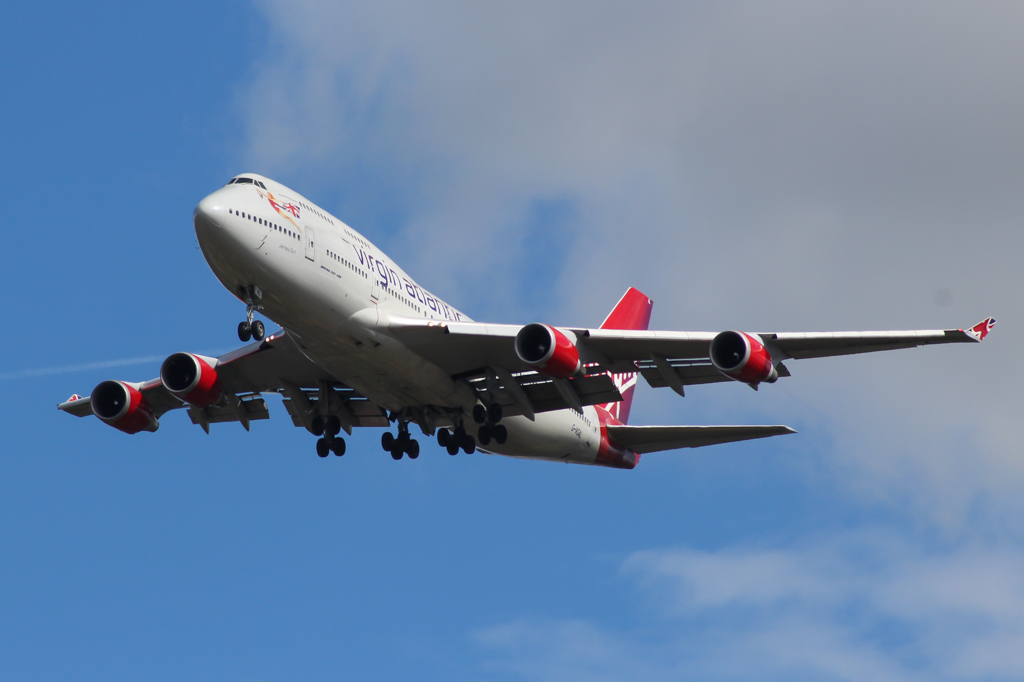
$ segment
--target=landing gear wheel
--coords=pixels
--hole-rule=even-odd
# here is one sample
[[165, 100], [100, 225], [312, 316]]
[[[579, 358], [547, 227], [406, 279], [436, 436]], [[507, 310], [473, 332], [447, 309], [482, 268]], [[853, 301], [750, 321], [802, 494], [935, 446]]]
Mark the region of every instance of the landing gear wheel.
[[420, 447], [418, 442], [414, 439], [409, 439], [405, 446], [405, 451], [408, 455], [410, 459], [414, 459], [418, 458], [420, 451]]
[[318, 456], [322, 458], [326, 458], [330, 452], [330, 448], [325, 438], [321, 438], [317, 440], [316, 449]]
[[238, 336], [241, 342], [248, 342], [252, 335], [252, 330], [248, 322], [241, 322], [238, 326]]
[[327, 420], [325, 427], [326, 432], [333, 436], [337, 436], [341, 430], [341, 422], [339, 417], [335, 415], [330, 415]]
[[492, 424], [496, 424], [502, 420], [502, 408], [500, 404], [496, 403], [492, 403], [487, 409], [487, 417]]
[[448, 454], [453, 456], [458, 454], [460, 448], [458, 444], [450, 439], [446, 446], [446, 451], [447, 449]]
[[342, 438], [334, 438], [330, 446], [331, 451], [337, 456], [340, 457], [344, 455], [346, 451], [346, 441]]
[[487, 425], [484, 425], [479, 428], [478, 433], [477, 439], [481, 446], [486, 446], [490, 444], [492, 435], [492, 428]]
[[508, 435], [507, 428], [503, 425], [498, 425], [493, 427], [492, 434], [495, 441], [499, 444], [503, 444], [506, 442]]
[[394, 444], [391, 449], [391, 455], [394, 460], [400, 460], [403, 456], [403, 451], [399, 444]]
[[265, 327], [262, 321], [258, 320], [254, 320], [251, 325], [251, 330], [252, 338], [257, 341], [261, 341], [265, 335]]
[[393, 451], [393, 447], [395, 442], [395, 436], [390, 432], [386, 432], [382, 434], [381, 441], [382, 448], [386, 451]]
[[476, 404], [473, 409], [472, 414], [474, 421], [478, 424], [483, 424], [487, 419], [487, 410], [482, 404]]
[[456, 443], [461, 445], [467, 435], [465, 430], [461, 425], [454, 430], [453, 438]]
[[475, 439], [471, 436], [467, 435], [462, 442], [462, 447], [466, 454], [473, 454], [476, 449]]
[[313, 434], [319, 436], [323, 436], [325, 429], [324, 420], [318, 415], [314, 416], [311, 422], [310, 429]]
[[446, 429], [442, 428], [437, 430], [437, 442], [440, 447], [446, 447], [450, 441], [451, 437], [450, 432]]

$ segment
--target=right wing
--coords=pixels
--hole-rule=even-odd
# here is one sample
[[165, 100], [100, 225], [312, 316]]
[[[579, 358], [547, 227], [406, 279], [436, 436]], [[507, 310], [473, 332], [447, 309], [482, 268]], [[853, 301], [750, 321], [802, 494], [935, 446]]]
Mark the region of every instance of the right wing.
[[787, 426], [648, 426], [606, 425], [609, 440], [638, 454], [685, 448], [690, 448], [797, 433]]
[[[587, 375], [640, 372], [653, 387], [672, 386], [680, 390], [682, 385], [732, 381], [712, 366], [709, 348], [718, 333], [645, 330], [625, 330], [558, 327], [573, 336]], [[438, 321], [394, 316], [380, 320], [379, 325], [418, 354], [448, 371], [452, 376], [483, 378], [497, 369], [513, 374], [533, 371], [516, 354], [514, 344], [522, 325]], [[941, 344], [981, 342], [995, 324], [994, 318], [988, 318], [968, 329], [857, 332], [755, 333], [769, 352], [779, 376], [791, 376], [783, 360], [828, 357]]]

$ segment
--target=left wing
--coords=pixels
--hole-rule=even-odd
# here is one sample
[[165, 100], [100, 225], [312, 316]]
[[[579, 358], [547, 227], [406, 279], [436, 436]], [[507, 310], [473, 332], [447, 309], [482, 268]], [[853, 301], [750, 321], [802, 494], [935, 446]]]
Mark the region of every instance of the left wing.
[[[192, 422], [208, 430], [211, 423], [238, 421], [248, 430], [250, 421], [270, 418], [262, 393], [275, 392], [285, 394], [284, 405], [296, 426], [309, 426], [314, 416], [322, 412], [338, 415], [343, 427], [349, 434], [354, 426], [385, 426], [389, 423], [386, 412], [379, 406], [339, 383], [330, 375], [306, 357], [293, 337], [281, 330], [260, 342], [253, 343], [216, 358], [200, 358], [215, 368], [225, 398], [205, 408], [190, 405], [174, 395], [165, 387], [159, 377], [145, 382], [125, 384], [141, 394], [154, 420], [153, 425], [138, 430], [155, 430], [162, 415], [171, 410], [185, 408]], [[82, 397], [75, 395], [57, 408], [80, 418], [94, 414], [91, 396]], [[330, 410], [317, 410], [319, 400], [326, 400]]]

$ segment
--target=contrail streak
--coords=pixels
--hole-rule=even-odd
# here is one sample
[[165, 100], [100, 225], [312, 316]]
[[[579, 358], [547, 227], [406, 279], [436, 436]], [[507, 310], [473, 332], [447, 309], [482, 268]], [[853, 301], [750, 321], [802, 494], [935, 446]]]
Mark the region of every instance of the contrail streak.
[[4, 373], [0, 373], [0, 380], [8, 380], [54, 375], [100, 369], [132, 365], [163, 361], [163, 356], [143, 357], [106, 361], [56, 367], [30, 369]]
[[[29, 378], [43, 376], [48, 376], [133, 365], [162, 362], [167, 355], [131, 358], [54, 367], [21, 370], [12, 372], [0, 373], [0, 381]], [[225, 351], [219, 351], [215, 353], [200, 353], [215, 356]]]

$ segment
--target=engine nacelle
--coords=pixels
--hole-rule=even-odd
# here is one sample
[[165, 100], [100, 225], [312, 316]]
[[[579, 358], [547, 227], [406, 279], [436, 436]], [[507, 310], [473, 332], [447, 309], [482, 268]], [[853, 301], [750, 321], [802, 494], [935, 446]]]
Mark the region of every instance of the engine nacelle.
[[168, 357], [161, 366], [160, 380], [170, 393], [191, 405], [201, 408], [209, 407], [221, 401], [223, 392], [217, 372], [208, 362], [198, 356], [188, 353], [177, 353]]
[[730, 378], [755, 386], [762, 382], [773, 383], [779, 378], [768, 351], [756, 336], [736, 331], [726, 331], [717, 335], [712, 341], [710, 347], [710, 356], [714, 367]]
[[535, 323], [524, 326], [517, 334], [515, 340], [515, 349], [520, 360], [545, 375], [554, 378], [567, 378], [577, 373], [581, 366], [579, 353], [573, 342], [559, 330], [544, 324]]
[[121, 381], [103, 381], [93, 390], [90, 401], [93, 412], [100, 420], [126, 433], [133, 434], [143, 431], [155, 432], [158, 428], [159, 424], [145, 398], [139, 390]]

